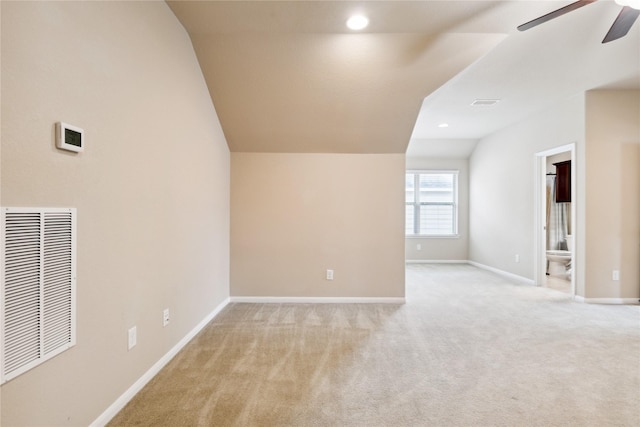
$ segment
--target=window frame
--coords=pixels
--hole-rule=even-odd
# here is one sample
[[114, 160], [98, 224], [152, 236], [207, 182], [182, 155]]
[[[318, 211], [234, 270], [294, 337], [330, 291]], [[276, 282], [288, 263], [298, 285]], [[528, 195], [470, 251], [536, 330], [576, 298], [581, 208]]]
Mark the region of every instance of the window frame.
[[[458, 198], [459, 190], [459, 170], [414, 169], [405, 171], [405, 238], [459, 238], [458, 209], [459, 202]], [[420, 175], [435, 175], [438, 174], [450, 174], [453, 178], [453, 202], [421, 202], [419, 199], [419, 187]], [[453, 232], [445, 234], [420, 234], [420, 206], [429, 206], [427, 205], [438, 206], [451, 206], [452, 210]], [[406, 202], [406, 193], [407, 189], [406, 182], [406, 175], [412, 174], [414, 178], [414, 202]], [[413, 206], [413, 215], [414, 221], [413, 228], [414, 234], [407, 234], [406, 213], [406, 206]]]

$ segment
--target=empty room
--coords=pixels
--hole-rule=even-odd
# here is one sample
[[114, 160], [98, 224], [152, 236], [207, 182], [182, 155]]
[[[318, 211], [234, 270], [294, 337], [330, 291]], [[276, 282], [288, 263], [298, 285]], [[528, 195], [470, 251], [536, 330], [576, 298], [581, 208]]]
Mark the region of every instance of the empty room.
[[640, 7], [637, 1], [186, 1], [2, 1], [0, 7], [2, 282], [0, 290], [0, 426], [638, 426], [640, 422]]

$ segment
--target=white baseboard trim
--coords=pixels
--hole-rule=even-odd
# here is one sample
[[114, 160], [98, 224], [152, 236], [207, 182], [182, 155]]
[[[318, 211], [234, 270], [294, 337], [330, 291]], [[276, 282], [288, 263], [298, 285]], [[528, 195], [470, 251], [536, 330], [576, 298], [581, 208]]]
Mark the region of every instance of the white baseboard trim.
[[202, 330], [222, 309], [228, 305], [231, 299], [227, 298], [221, 303], [159, 360], [146, 372], [94, 421], [90, 425], [90, 427], [103, 427], [149, 382], [174, 356]]
[[[464, 263], [472, 265], [479, 268], [493, 272], [507, 278], [529, 285], [535, 286], [535, 281], [527, 278], [492, 267], [472, 261], [452, 260], [405, 260], [406, 264], [460, 264]], [[581, 296], [575, 295], [572, 300], [581, 303], [619, 305], [640, 305], [640, 298], [586, 298]]]
[[406, 260], [405, 263], [408, 264], [466, 264], [469, 262], [466, 260]]
[[347, 303], [351, 304], [364, 303], [404, 304], [406, 301], [404, 297], [256, 297], [237, 296], [229, 298], [232, 303], [305, 303], [309, 304], [326, 303]]
[[636, 305], [640, 304], [640, 298], [585, 298], [581, 296], [575, 296], [574, 300], [578, 302], [588, 303], [593, 304], [599, 304], [622, 305]]
[[492, 267], [472, 261], [468, 261], [468, 265], [469, 264], [482, 269], [487, 270], [505, 277], [526, 284], [535, 286], [535, 281], [515, 274], [511, 273]]

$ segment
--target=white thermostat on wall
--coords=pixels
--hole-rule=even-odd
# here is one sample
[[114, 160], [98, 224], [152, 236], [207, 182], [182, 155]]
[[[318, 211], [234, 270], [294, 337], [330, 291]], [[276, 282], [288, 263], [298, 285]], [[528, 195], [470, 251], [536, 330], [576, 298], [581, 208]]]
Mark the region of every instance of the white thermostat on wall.
[[85, 144], [83, 129], [59, 121], [56, 125], [56, 146], [61, 149], [77, 152], [82, 152]]

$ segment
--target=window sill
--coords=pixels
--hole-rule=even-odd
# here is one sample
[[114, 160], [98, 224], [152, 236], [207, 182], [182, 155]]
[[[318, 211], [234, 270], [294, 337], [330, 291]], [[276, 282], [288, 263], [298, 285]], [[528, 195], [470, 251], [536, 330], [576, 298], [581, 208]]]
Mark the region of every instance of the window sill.
[[406, 240], [407, 239], [456, 239], [460, 238], [460, 234], [457, 234], [453, 235], [405, 235]]

